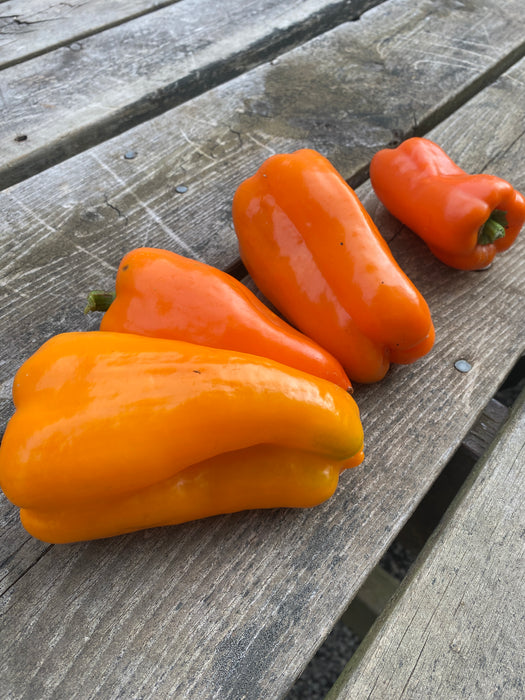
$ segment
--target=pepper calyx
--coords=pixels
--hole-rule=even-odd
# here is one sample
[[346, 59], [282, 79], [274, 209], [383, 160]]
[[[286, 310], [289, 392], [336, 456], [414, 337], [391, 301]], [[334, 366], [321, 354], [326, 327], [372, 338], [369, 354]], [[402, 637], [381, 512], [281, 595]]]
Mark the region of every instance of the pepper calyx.
[[478, 234], [478, 245], [488, 245], [505, 236], [508, 223], [506, 215], [506, 211], [496, 209], [491, 212], [489, 219], [480, 227]]
[[109, 292], [104, 290], [92, 290], [88, 295], [87, 300], [87, 304], [84, 310], [85, 315], [91, 312], [103, 312], [107, 311], [117, 295], [113, 292]]

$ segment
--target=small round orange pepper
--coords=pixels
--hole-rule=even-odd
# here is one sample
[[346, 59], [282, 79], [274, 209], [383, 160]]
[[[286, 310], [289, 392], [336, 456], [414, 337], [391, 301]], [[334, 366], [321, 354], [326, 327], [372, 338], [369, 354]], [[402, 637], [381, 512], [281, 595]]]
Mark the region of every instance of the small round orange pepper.
[[405, 141], [395, 149], [383, 149], [375, 154], [370, 164], [370, 181], [379, 199], [394, 216], [424, 240], [433, 254], [446, 265], [461, 270], [477, 270], [487, 268], [497, 254], [511, 247], [525, 222], [525, 197], [507, 181], [489, 174], [467, 174], [435, 143], [425, 138], [415, 137]]

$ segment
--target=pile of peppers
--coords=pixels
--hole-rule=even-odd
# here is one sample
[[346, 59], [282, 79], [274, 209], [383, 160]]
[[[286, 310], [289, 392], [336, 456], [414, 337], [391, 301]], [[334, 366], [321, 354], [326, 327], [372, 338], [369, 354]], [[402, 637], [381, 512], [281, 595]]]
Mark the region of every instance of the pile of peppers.
[[[273, 312], [241, 282], [216, 268], [166, 250], [141, 248], [130, 251], [120, 262], [114, 292], [96, 291], [89, 294], [87, 311], [104, 312], [99, 331], [62, 333], [50, 339], [25, 362], [14, 377], [13, 398], [15, 409], [0, 446], [0, 486], [8, 498], [19, 507], [22, 524], [30, 534], [51, 544], [90, 540], [247, 509], [316, 506], [333, 496], [341, 472], [363, 462], [363, 429], [350, 382], [375, 383], [384, 377], [391, 363], [408, 364], [427, 354], [434, 344], [434, 328], [427, 303], [399, 266], [358, 197], [329, 162], [315, 150], [306, 149], [269, 158], [254, 175], [240, 184], [233, 199], [233, 219], [242, 261], [260, 290], [282, 315]], [[417, 137], [374, 155], [370, 170], [371, 184], [385, 207], [422, 238], [441, 261], [462, 270], [487, 268], [496, 254], [511, 246], [525, 221], [525, 198], [502, 179], [486, 175], [466, 175], [435, 143]]]

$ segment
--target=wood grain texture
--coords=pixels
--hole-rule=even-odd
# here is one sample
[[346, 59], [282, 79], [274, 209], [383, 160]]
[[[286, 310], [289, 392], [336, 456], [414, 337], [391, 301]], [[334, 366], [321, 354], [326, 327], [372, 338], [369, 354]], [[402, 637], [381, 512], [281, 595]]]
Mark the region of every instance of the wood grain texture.
[[523, 393], [502, 432], [468, 480], [392, 602], [378, 620], [326, 700], [371, 698], [394, 700], [401, 698], [489, 698], [522, 699], [524, 693], [525, 581], [525, 510], [525, 393]]
[[463, 447], [465, 447], [469, 454], [478, 459], [489, 446], [496, 435], [499, 431], [508, 414], [509, 408], [495, 399], [492, 399], [484, 410], [483, 413], [463, 441]]
[[[4, 188], [144, 120], [239, 74], [248, 68], [340, 23], [355, 19], [365, 10], [381, 0], [292, 0], [284, 4], [278, 0], [247, 0], [242, 3], [234, 0], [212, 3], [208, 0], [184, 0], [111, 29], [70, 42], [54, 51], [6, 69], [1, 73], [3, 117], [0, 127], [1, 158], [0, 163], [0, 188]], [[66, 17], [72, 10], [62, 9]]]
[[[525, 277], [525, 239], [483, 273], [460, 273], [446, 268], [429, 255], [419, 240], [386, 215], [365, 185], [358, 191], [380, 223], [397, 256], [428, 299], [436, 323], [437, 343], [431, 354], [413, 366], [395, 368], [380, 385], [355, 388], [365, 429], [367, 457], [363, 466], [344, 475], [334, 498], [314, 510], [253, 512], [211, 519], [175, 528], [164, 528], [98, 542], [50, 548], [3, 596], [1, 679], [11, 697], [87, 698], [96, 697], [192, 698], [197, 697], [244, 698], [279, 697], [286, 691], [345, 608], [525, 346], [523, 284]], [[465, 106], [429, 135], [473, 169], [490, 161], [493, 172], [514, 173], [517, 187], [525, 185], [525, 137], [518, 138], [524, 119], [508, 105], [520, 105], [525, 66], [517, 67]], [[462, 356], [473, 365], [469, 374], [459, 374], [453, 363]], [[479, 124], [483, 118], [492, 139], [480, 134]]]
[[[16, 524], [12, 505], [3, 502], [0, 517], [9, 522], [9, 537], [0, 539], [7, 589], [0, 601], [2, 616], [0, 682], [8, 697], [107, 698], [279, 697], [289, 687], [388, 546], [525, 346], [523, 288], [525, 256], [524, 238], [484, 273], [457, 273], [434, 260], [419, 240], [386, 214], [366, 185], [358, 190], [401, 263], [429, 301], [439, 338], [431, 354], [413, 366], [395, 368], [380, 385], [355, 388], [366, 433], [367, 458], [363, 466], [345, 475], [333, 500], [314, 510], [245, 513], [93, 543], [50, 548], [32, 542]], [[502, 60], [476, 54], [469, 41], [478, 41], [497, 17], [487, 4], [409, 3], [396, 0], [366, 14], [357, 35], [347, 25], [264, 67], [3, 193], [0, 235], [3, 295], [0, 326], [3, 339], [0, 382], [4, 419], [10, 414], [9, 389], [15, 367], [52, 333], [96, 327], [98, 319], [82, 317], [85, 289], [112, 284], [119, 259], [130, 247], [147, 244], [168, 247], [225, 267], [238, 259], [230, 221], [231, 194], [240, 180], [253, 172], [267, 153], [310, 145], [326, 153], [348, 178], [364, 169], [374, 150], [412, 129], [414, 116], [428, 121]], [[468, 170], [490, 169], [525, 190], [524, 100], [525, 64], [521, 62], [456, 112], [429, 134]], [[424, 55], [454, 29], [447, 60], [424, 62]], [[454, 370], [454, 360], [468, 358], [473, 370], [463, 375]], [[184, 196], [174, 192], [177, 184], [189, 186]], [[136, 159], [124, 160], [123, 153], [135, 149]]]
[[[388, 141], [399, 139], [408, 121], [411, 128], [421, 128], [429, 116], [429, 72], [436, 78], [432, 91], [434, 116], [451, 107], [451, 100], [463, 99], [480, 80], [491, 80], [505, 63], [523, 53], [525, 46], [520, 26], [512, 17], [521, 12], [521, 0], [510, 0], [502, 12], [496, 0], [485, 0], [480, 4], [443, 5], [435, 0], [415, 3], [390, 2], [372, 14], [311, 46], [307, 46], [292, 58], [259, 73], [251, 88], [259, 87], [259, 96], [236, 82], [239, 98], [231, 107], [234, 114], [246, 116], [230, 126], [237, 134], [251, 126], [264, 134], [270, 126], [273, 136], [312, 138], [323, 148], [330, 148], [336, 127], [344, 132], [338, 138], [357, 129], [353, 147], [369, 155], [371, 140], [387, 132]], [[278, 13], [272, 31], [251, 45], [251, 54], [219, 54], [229, 49], [230, 36], [208, 46], [206, 34], [202, 41], [195, 71], [191, 62], [196, 39], [178, 45], [178, 54], [169, 36], [174, 27], [165, 22], [153, 33], [155, 48], [164, 37], [165, 54], [129, 35], [126, 26], [113, 30], [114, 43], [99, 46], [93, 53], [63, 49], [49, 57], [50, 67], [40, 66], [35, 75], [32, 61], [19, 67], [16, 79], [5, 77], [4, 104], [11, 110], [3, 139], [4, 167], [0, 174], [0, 186], [7, 186], [133, 124], [137, 120], [210, 84], [225, 79], [268, 50], [267, 43], [282, 40]], [[198, 113], [191, 115], [189, 120], [222, 118], [219, 106], [229, 95], [213, 92], [212, 103], [203, 103]], [[384, 86], [406, 92], [403, 110], [391, 103]], [[154, 144], [162, 133], [177, 141], [181, 132], [170, 133], [163, 122], [152, 122]], [[56, 75], [66, 76], [76, 88], [68, 91]], [[157, 17], [157, 13], [132, 25], [140, 28]], [[165, 11], [182, 13], [189, 0]], [[247, 42], [259, 30], [248, 22]], [[170, 63], [178, 60], [184, 67], [181, 79], [176, 62], [171, 75]], [[409, 42], [413, 52], [402, 55], [405, 41]], [[369, 134], [362, 133], [362, 121], [370, 123]], [[219, 144], [213, 144], [213, 157], [220, 157]], [[488, 26], [491, 33], [490, 51], [486, 49]], [[236, 134], [220, 135], [222, 143]], [[200, 15], [190, 14], [189, 25]], [[21, 135], [29, 136], [25, 141], [14, 141]], [[153, 152], [149, 147], [147, 138], [143, 151]], [[154, 77], [143, 72], [148, 65]], [[139, 54], [145, 66], [136, 63]], [[123, 67], [121, 56], [129, 56]], [[116, 32], [123, 33], [119, 44]], [[475, 11], [476, 23], [470, 28]]]
[[[460, 450], [461, 458], [457, 452], [438, 478], [398, 537], [406, 545], [413, 539], [421, 540], [421, 545], [412, 551], [418, 551], [424, 546], [459, 490], [463, 482], [458, 485], [454, 481], [461, 471], [458, 467], [472, 471], [465, 461], [465, 453], [475, 461], [482, 456], [499, 433], [509, 414], [509, 408], [492, 398], [462, 441]], [[380, 565], [376, 565], [362, 587], [341, 618], [344, 623], [362, 639], [368, 631], [375, 620], [389, 602], [399, 585], [399, 581], [386, 572]], [[433, 496], [432, 504], [427, 502], [428, 496], [439, 489]], [[448, 473], [453, 465], [455, 469], [454, 475]], [[441, 483], [445, 477], [447, 483]], [[410, 526], [410, 534], [406, 531]], [[449, 497], [449, 493], [455, 494]]]
[[89, 35], [159, 8], [179, 0], [120, 0], [108, 2], [104, 0], [70, 0], [66, 3], [58, 0], [9, 0], [0, 4], [0, 70], [4, 68], [60, 46], [78, 41]]
[[[485, 49], [474, 61], [472, 45], [481, 44], [489, 25], [502, 36], [496, 46], [503, 45], [507, 18], [491, 0], [485, 0], [478, 14], [464, 5], [460, 10], [425, 0], [383, 3], [360, 19], [304, 45], [272, 64], [253, 71], [13, 188], [0, 193], [0, 257], [2, 261], [0, 330], [5, 337], [0, 368], [0, 395], [7, 396], [16, 367], [49, 336], [60, 331], [94, 327], [96, 319], [84, 319], [81, 312], [88, 289], [112, 287], [117, 264], [128, 249], [142, 245], [166, 247], [226, 269], [238, 260], [237, 244], [231, 222], [231, 202], [236, 186], [270, 154], [310, 145], [329, 157], [347, 179], [365, 170], [375, 150], [411, 131], [415, 120], [427, 121], [481, 75], [489, 76], [495, 62]], [[524, 115], [522, 95], [519, 91], [512, 109], [506, 109], [498, 124], [492, 121], [493, 105], [487, 105], [488, 128], [474, 134], [484, 148], [481, 164], [489, 162], [509, 133], [520, 133]], [[445, 35], [450, 46], [446, 60], [426, 62], [427, 52], [434, 56], [442, 44]], [[175, 191], [181, 183], [189, 188], [182, 196]], [[123, 158], [128, 150], [137, 153], [133, 160]]]

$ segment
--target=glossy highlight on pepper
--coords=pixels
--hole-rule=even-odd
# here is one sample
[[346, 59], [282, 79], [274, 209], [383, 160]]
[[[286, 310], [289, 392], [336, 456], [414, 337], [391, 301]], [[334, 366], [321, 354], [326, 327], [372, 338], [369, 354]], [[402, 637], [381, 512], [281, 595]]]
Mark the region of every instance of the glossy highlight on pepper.
[[379, 199], [394, 216], [424, 240], [433, 254], [446, 265], [461, 270], [476, 270], [488, 268], [497, 254], [511, 248], [525, 222], [525, 197], [507, 181], [489, 174], [467, 174], [435, 143], [425, 138], [415, 137], [405, 141], [395, 149], [383, 149], [375, 154], [370, 164], [370, 181]]
[[384, 377], [391, 363], [410, 363], [429, 352], [434, 342], [434, 329], [428, 307], [422, 296], [397, 264], [388, 247], [356, 195], [329, 161], [316, 151], [304, 149], [291, 154], [280, 154], [267, 159], [255, 174], [240, 184], [233, 199], [233, 218], [242, 260], [261, 291], [296, 327], [319, 343], [340, 361], [351, 380], [359, 382], [376, 382]]
[[[150, 248], [138, 248], [127, 253], [120, 263], [116, 279], [116, 294], [102, 297], [112, 302], [101, 320], [100, 330], [132, 333], [154, 337], [177, 339], [212, 347], [234, 350], [263, 356], [332, 381], [346, 390], [351, 388], [350, 382], [339, 362], [316, 343], [292, 327], [269, 309], [241, 282], [217, 268], [166, 250]], [[96, 310], [100, 292], [92, 298], [92, 308]]]
[[7, 427], [0, 450], [0, 485], [8, 498], [21, 508], [22, 522], [30, 533], [52, 543], [101, 537], [253, 507], [310, 506], [328, 498], [336, 487], [339, 472], [363, 461], [363, 432], [356, 403], [348, 393], [333, 383], [261, 357], [170, 340], [101, 331], [58, 335], [45, 343], [17, 372], [12, 393], [16, 410]]

